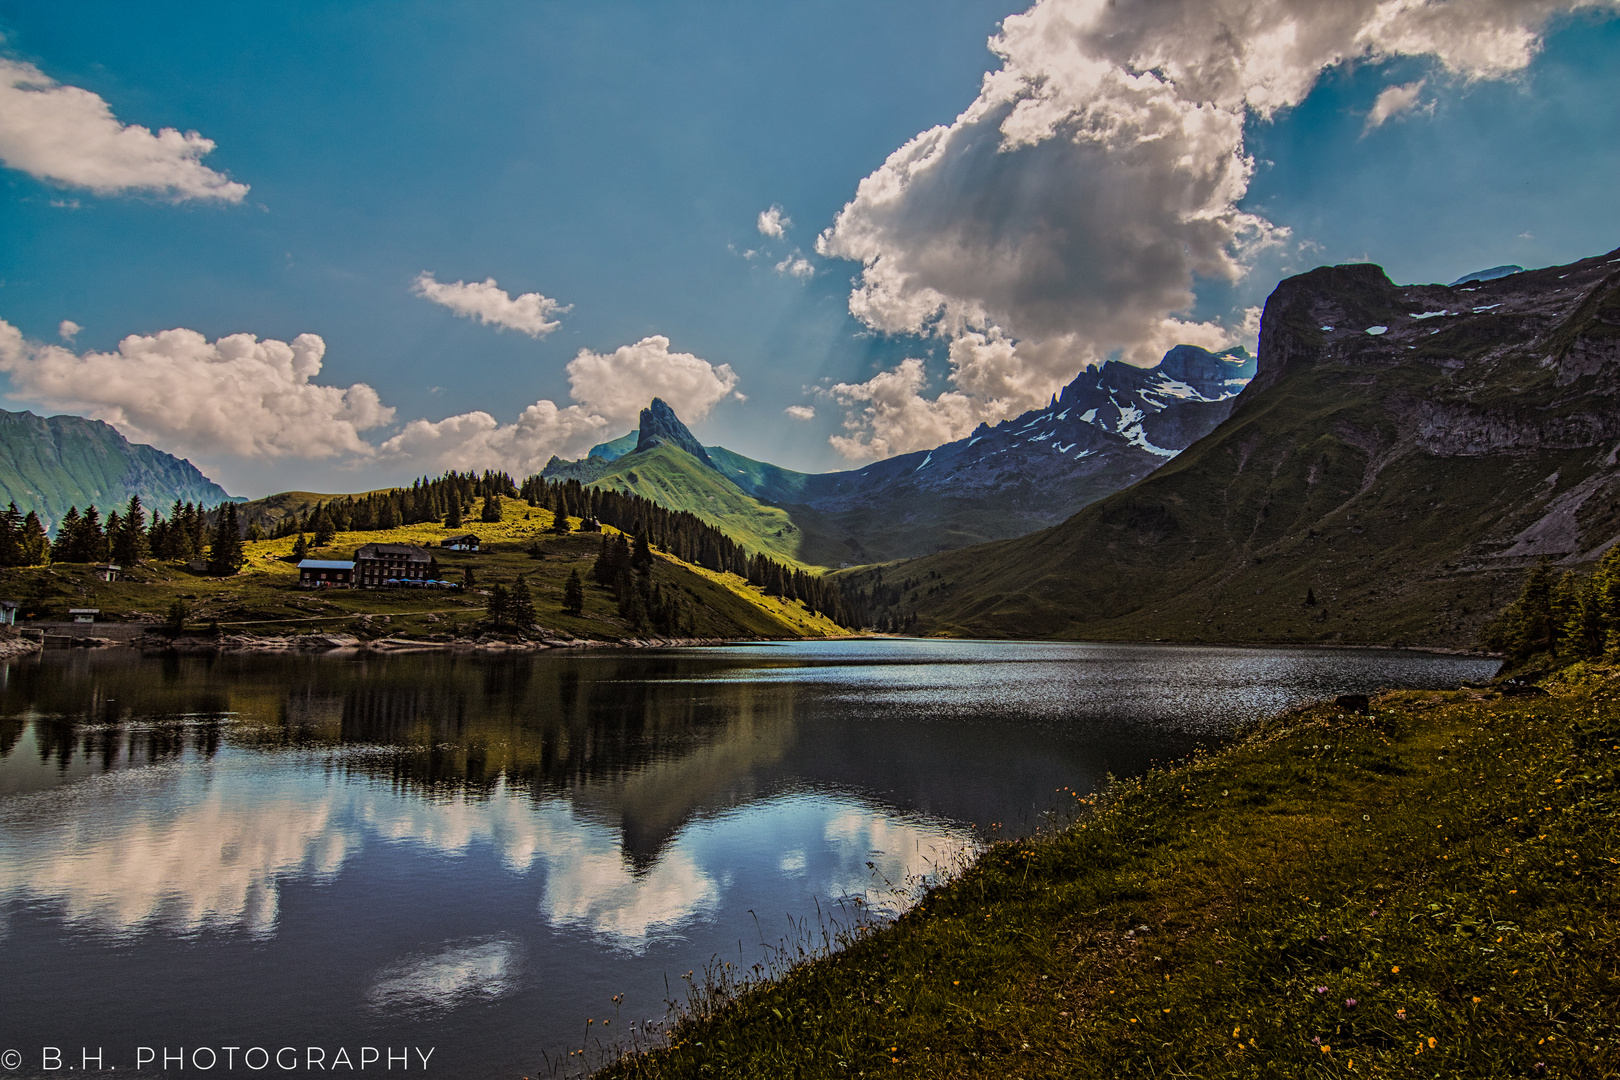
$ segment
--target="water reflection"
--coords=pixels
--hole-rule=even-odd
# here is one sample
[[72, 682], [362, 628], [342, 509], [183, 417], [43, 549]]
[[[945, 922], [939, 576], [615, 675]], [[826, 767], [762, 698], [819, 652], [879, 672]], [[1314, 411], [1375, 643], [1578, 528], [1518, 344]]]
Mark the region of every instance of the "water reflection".
[[420, 1018], [424, 1014], [446, 1012], [461, 1005], [493, 1001], [517, 990], [522, 969], [523, 946], [515, 940], [498, 937], [451, 944], [428, 956], [408, 958], [380, 972], [366, 995], [366, 1005], [373, 1012], [396, 1017]]
[[452, 656], [141, 658], [129, 652], [63, 652], [11, 665], [0, 687], [0, 940], [9, 979], [0, 988], [0, 1044], [204, 1042], [256, 1038], [339, 1045], [357, 1023], [378, 1037], [414, 1035], [423, 1019], [458, 1072], [532, 1074], [541, 1049], [556, 1050], [616, 993], [638, 1018], [662, 1014], [665, 982], [721, 953], [750, 963], [841, 897], [860, 897], [860, 909], [888, 914], [989, 837], [1038, 826], [1066, 795], [1184, 754], [1240, 721], [1309, 697], [1396, 685], [1448, 685], [1489, 674], [1495, 665], [1443, 657], [1111, 646], [888, 642], [486, 658]]
[[206, 930], [241, 931], [261, 937], [275, 932], [280, 880], [296, 874], [317, 881], [338, 871], [356, 838], [341, 820], [339, 793], [291, 789], [243, 775], [237, 783], [219, 783], [211, 771], [161, 767], [106, 775], [83, 784], [0, 803], [0, 902], [25, 899], [55, 905], [65, 923], [81, 930], [118, 936], [150, 928], [187, 936]]

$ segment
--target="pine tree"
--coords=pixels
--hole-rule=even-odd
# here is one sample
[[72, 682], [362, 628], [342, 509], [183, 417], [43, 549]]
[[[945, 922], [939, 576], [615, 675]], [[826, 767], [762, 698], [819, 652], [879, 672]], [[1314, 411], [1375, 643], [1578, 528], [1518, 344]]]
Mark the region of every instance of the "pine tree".
[[75, 547], [82, 529], [82, 519], [76, 507], [71, 505], [59, 524], [57, 537], [52, 547], [51, 554], [53, 561], [60, 562], [80, 561], [75, 558]]
[[650, 545], [644, 532], [638, 531], [635, 536], [633, 553], [631, 556], [630, 563], [633, 569], [642, 574], [650, 574], [653, 561], [653, 557]]
[[1521, 664], [1538, 654], [1553, 654], [1558, 640], [1552, 613], [1552, 585], [1549, 561], [1545, 558], [1526, 575], [1519, 598], [1496, 618], [1486, 632], [1487, 644], [1507, 654], [1509, 666]]
[[226, 502], [219, 507], [218, 518], [211, 545], [209, 560], [210, 572], [216, 576], [230, 576], [239, 572], [245, 560], [236, 503]]
[[292, 550], [293, 559], [300, 562], [306, 559], [309, 554], [309, 546], [305, 534], [301, 532], [299, 532]]
[[554, 518], [551, 531], [558, 535], [568, 535], [571, 531], [571, 526], [568, 517], [565, 512], [565, 508], [553, 511]]
[[506, 624], [510, 616], [510, 595], [506, 585], [497, 583], [490, 588], [486, 611], [486, 618], [497, 628], [501, 627]]
[[583, 584], [577, 569], [572, 570], [564, 588], [563, 610], [569, 615], [578, 616], [582, 614], [584, 599]]
[[332, 518], [325, 505], [321, 504], [317, 509], [311, 520], [310, 525], [314, 535], [314, 547], [324, 547], [333, 543], [336, 537], [336, 530]]
[[448, 501], [448, 507], [444, 522], [445, 529], [460, 529], [463, 524], [461, 503], [459, 497], [453, 495]]
[[620, 614], [626, 621], [630, 629], [634, 632], [639, 632], [646, 626], [648, 614], [646, 604], [639, 590], [632, 586], [624, 590], [626, 594], [620, 605]]
[[112, 561], [126, 567], [137, 565], [144, 560], [146, 553], [146, 517], [144, 509], [138, 496], [132, 495], [116, 530], [109, 529], [109, 535]]
[[21, 529], [20, 544], [23, 565], [35, 566], [48, 562], [51, 547], [48, 535], [36, 512], [31, 510], [25, 515]]
[[13, 501], [7, 511], [0, 515], [0, 566], [9, 567], [23, 565], [24, 561], [21, 539], [22, 516]]
[[494, 495], [485, 494], [480, 514], [480, 520], [487, 523], [498, 522], [502, 520], [502, 510], [499, 498]]
[[507, 618], [518, 630], [527, 630], [535, 625], [537, 618], [530, 589], [524, 575], [519, 575], [508, 597], [507, 604]]

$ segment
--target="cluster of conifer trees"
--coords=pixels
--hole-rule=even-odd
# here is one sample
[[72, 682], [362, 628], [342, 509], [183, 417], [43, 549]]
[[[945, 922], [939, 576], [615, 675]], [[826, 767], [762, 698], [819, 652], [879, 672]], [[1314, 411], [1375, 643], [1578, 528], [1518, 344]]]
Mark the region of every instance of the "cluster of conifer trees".
[[[770, 595], [803, 602], [810, 610], [846, 627], [860, 626], [865, 610], [828, 579], [786, 566], [758, 553], [752, 554], [720, 530], [685, 511], [670, 510], [635, 494], [585, 487], [577, 479], [554, 483], [533, 475], [525, 480], [519, 491], [533, 505], [547, 507], [559, 516], [580, 516], [587, 531], [606, 524], [648, 545], [710, 570], [738, 574]], [[642, 595], [648, 624], [664, 633], [688, 629], [666, 621], [680, 617], [666, 614], [663, 625], [651, 595]], [[614, 588], [622, 606], [629, 602], [614, 584], [619, 568], [616, 560], [606, 578], [598, 574], [599, 583]]]
[[644, 533], [637, 533], [633, 546], [621, 532], [616, 536], [603, 535], [599, 555], [593, 567], [593, 576], [598, 583], [614, 590], [620, 615], [635, 633], [650, 629], [660, 633], [694, 636], [692, 617], [686, 606], [674, 593], [652, 580], [653, 557], [651, 546]]
[[532, 594], [525, 575], [519, 575], [512, 587], [498, 583], [491, 586], [486, 607], [486, 618], [498, 628], [529, 629], [535, 626], [537, 619]]
[[1556, 576], [1545, 560], [1528, 573], [1519, 598], [1488, 625], [1482, 637], [1487, 648], [1505, 653], [1510, 666], [1518, 666], [1541, 655], [1562, 663], [1602, 657], [1620, 658], [1620, 545], [1609, 550], [1588, 574], [1570, 570]]
[[498, 502], [490, 497], [520, 497], [513, 479], [506, 473], [487, 470], [482, 473], [449, 471], [437, 478], [419, 478], [408, 488], [397, 488], [328, 500], [301, 514], [290, 515], [278, 522], [272, 535], [279, 538], [301, 533], [316, 533], [316, 546], [325, 546], [337, 532], [386, 530], [404, 525], [443, 521], [450, 528], [460, 527], [464, 516], [481, 497], [487, 505], [494, 504], [498, 520]]
[[[99, 508], [91, 504], [82, 513], [71, 505], [58, 526], [55, 541], [44, 543], [44, 532], [32, 511], [21, 522], [18, 537], [34, 537], [32, 543], [20, 544], [23, 561], [2, 565], [38, 565], [48, 561], [70, 563], [110, 563], [132, 568], [150, 557], [187, 561], [206, 558], [213, 573], [234, 574], [244, 562], [236, 504], [228, 502], [211, 512], [198, 504], [175, 501], [167, 518], [156, 512], [149, 518], [138, 496], [133, 496], [121, 510], [111, 510], [103, 521]], [[0, 525], [0, 558], [5, 555], [5, 534], [9, 521]]]
[[0, 566], [6, 567], [29, 566], [41, 564], [49, 559], [50, 549], [48, 534], [34, 511], [30, 511], [25, 515], [20, 512], [15, 502], [11, 502], [4, 514], [0, 516]]

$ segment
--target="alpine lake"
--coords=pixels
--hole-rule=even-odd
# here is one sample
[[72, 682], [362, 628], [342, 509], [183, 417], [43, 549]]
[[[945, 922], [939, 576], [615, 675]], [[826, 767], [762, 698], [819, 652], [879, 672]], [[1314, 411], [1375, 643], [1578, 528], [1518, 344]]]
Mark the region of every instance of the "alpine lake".
[[132, 649], [50, 651], [0, 666], [0, 1047], [9, 1076], [116, 1071], [122, 1075], [399, 1073], [492, 1078], [579, 1074], [613, 1045], [657, 1039], [670, 1008], [709, 967], [744, 978], [835, 942], [839, 932], [891, 916], [993, 839], [1061, 826], [1105, 781], [1216, 746], [1241, 724], [1307, 700], [1387, 688], [1444, 688], [1494, 675], [1496, 661], [1415, 652], [916, 640], [855, 640], [670, 649], [587, 649], [499, 655], [460, 653], [144, 656]]

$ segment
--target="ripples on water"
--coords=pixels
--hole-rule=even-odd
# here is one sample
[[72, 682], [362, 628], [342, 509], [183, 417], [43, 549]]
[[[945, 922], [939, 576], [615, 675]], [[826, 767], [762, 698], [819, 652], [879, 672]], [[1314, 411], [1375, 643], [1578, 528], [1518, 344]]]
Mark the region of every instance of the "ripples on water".
[[108, 1065], [130, 1062], [136, 1045], [436, 1045], [443, 1071], [531, 1075], [625, 994], [620, 1021], [661, 1017], [668, 986], [717, 955], [750, 966], [783, 941], [816, 943], [817, 920], [897, 913], [933, 875], [957, 865], [987, 838], [1030, 829], [1073, 806], [1070, 795], [1210, 743], [1239, 723], [1311, 697], [1399, 686], [1449, 686], [1492, 673], [1491, 662], [1404, 653], [897, 641], [481, 658], [451, 656], [140, 658], [129, 652], [57, 653], [0, 668], [0, 1044], [108, 1047]]

